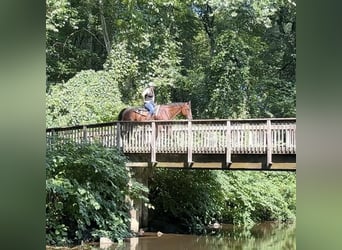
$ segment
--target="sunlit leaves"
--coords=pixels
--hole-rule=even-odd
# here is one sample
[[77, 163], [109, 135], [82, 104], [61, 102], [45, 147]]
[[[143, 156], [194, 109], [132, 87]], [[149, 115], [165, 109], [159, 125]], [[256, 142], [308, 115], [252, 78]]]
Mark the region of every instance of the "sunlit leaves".
[[76, 25], [79, 20], [77, 18], [77, 12], [72, 8], [69, 0], [58, 0], [60, 1], [52, 0], [46, 0], [46, 24], [47, 36], [51, 31], [54, 32], [58, 32], [60, 28], [64, 27], [68, 22], [72, 27], [76, 29], [77, 27]]
[[254, 223], [267, 220], [294, 220], [296, 212], [295, 208], [296, 190], [296, 185], [295, 174], [289, 173], [237, 172], [227, 172], [227, 175], [220, 175], [219, 180], [224, 190], [225, 198], [227, 202], [227, 206], [224, 211], [224, 217], [232, 223], [243, 224]]
[[254, 75], [252, 69], [257, 66], [258, 60], [258, 55], [263, 51], [264, 45], [260, 38], [247, 35], [232, 31], [228, 31], [218, 36], [216, 43], [216, 52], [210, 65], [211, 75], [208, 81], [208, 90], [210, 97], [210, 101], [208, 113], [214, 117], [223, 118], [248, 118], [250, 115], [248, 109], [247, 101], [250, 95], [255, 94], [249, 92], [253, 89], [260, 79], [258, 75]]
[[155, 206], [156, 210], [151, 214], [152, 218], [162, 218], [186, 226], [183, 230], [195, 233], [204, 232], [206, 227], [210, 222], [217, 221], [236, 224], [246, 225], [269, 220], [281, 221], [294, 220], [296, 212], [296, 176], [292, 173], [279, 173], [255, 172], [211, 171], [205, 170], [187, 171], [161, 170], [156, 172], [151, 185], [151, 203]]
[[[295, 85], [295, 7], [291, 1], [268, 0], [262, 1], [193, 1], [195, 12], [204, 25], [211, 25], [212, 34], [208, 34], [207, 28], [198, 29], [197, 38], [201, 38], [200, 43], [193, 43], [193, 47], [203, 48], [192, 61], [192, 67], [187, 67], [187, 74], [183, 81], [188, 94], [192, 98], [195, 116], [203, 118], [235, 118], [288, 117], [295, 116], [295, 100], [296, 96]], [[205, 14], [207, 4], [211, 7], [208, 13], [213, 22], [209, 23], [200, 17]], [[203, 58], [205, 49], [209, 56]], [[203, 36], [203, 32], [206, 33], [207, 37]], [[198, 74], [193, 74], [194, 70]]]
[[116, 120], [117, 114], [122, 107], [121, 96], [118, 86], [118, 82], [113, 73], [102, 71], [94, 72], [96, 71], [82, 71], [63, 85], [52, 86], [46, 98], [47, 114], [47, 126], [52, 127], [103, 122]]
[[126, 158], [116, 149], [104, 148], [103, 146], [95, 144], [78, 144], [69, 142], [62, 145], [55, 145], [47, 150], [46, 161], [47, 165], [46, 172], [47, 179], [46, 184], [46, 234], [47, 244], [60, 245], [64, 245], [68, 243], [78, 244], [83, 240], [93, 240], [103, 236], [109, 237], [114, 240], [120, 240], [129, 235], [129, 205], [126, 201], [126, 195], [139, 199], [141, 198], [148, 202], [146, 195], [148, 191], [146, 187], [133, 179], [128, 186], [130, 174], [125, 166]]

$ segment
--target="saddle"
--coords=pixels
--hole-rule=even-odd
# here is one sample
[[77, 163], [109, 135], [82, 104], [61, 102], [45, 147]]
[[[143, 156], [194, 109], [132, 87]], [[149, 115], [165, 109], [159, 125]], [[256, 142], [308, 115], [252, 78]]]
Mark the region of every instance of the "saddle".
[[[147, 116], [149, 112], [146, 108], [142, 106], [143, 107], [139, 107], [134, 110], [134, 112], [135, 112], [143, 116]], [[159, 111], [160, 105], [156, 105], [155, 108], [154, 116], [155, 115], [157, 115]]]

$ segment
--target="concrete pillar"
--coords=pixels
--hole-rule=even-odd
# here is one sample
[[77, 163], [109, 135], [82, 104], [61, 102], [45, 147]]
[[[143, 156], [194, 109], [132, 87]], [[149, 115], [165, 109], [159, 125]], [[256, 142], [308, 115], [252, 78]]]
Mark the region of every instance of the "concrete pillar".
[[[136, 211], [137, 209], [136, 218], [139, 223], [139, 227], [142, 228], [144, 228], [148, 226], [148, 207], [140, 200], [136, 200], [135, 202], [134, 200]], [[136, 179], [138, 181], [148, 187], [148, 179], [150, 175], [150, 168], [135, 168], [134, 171], [134, 176]]]
[[[139, 231], [139, 215], [137, 211], [135, 203], [133, 199], [130, 198], [132, 197], [126, 196], [125, 198], [127, 203], [128, 203], [130, 208], [131, 208], [129, 212], [130, 214], [130, 231], [137, 234]], [[128, 184], [130, 189], [132, 185], [131, 181], [132, 173], [127, 167], [128, 172], [129, 170], [129, 175], [130, 179]]]
[[134, 233], [138, 233], [139, 231], [139, 215], [137, 211], [135, 204], [134, 206], [134, 201], [128, 196], [125, 197], [127, 203], [128, 203], [131, 208], [129, 212], [130, 214], [130, 230]]
[[133, 207], [130, 211], [130, 215], [131, 219], [130, 228], [131, 231], [137, 234], [138, 233], [140, 228], [139, 227], [139, 216], [136, 209]]

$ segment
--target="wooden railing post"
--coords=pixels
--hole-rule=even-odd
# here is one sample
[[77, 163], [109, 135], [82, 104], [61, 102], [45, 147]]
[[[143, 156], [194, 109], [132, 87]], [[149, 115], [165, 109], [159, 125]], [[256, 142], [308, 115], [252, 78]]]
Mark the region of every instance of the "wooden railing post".
[[53, 129], [52, 132], [52, 142], [54, 145], [57, 141], [58, 143], [58, 131], [57, 133], [55, 129]]
[[52, 129], [49, 137], [47, 134], [47, 144], [48, 148], [52, 148], [52, 146], [54, 146], [57, 141], [57, 132], [53, 129]]
[[117, 148], [121, 148], [121, 123], [119, 122], [115, 123], [117, 124], [116, 131], [116, 146]]
[[188, 155], [187, 154], [188, 161], [187, 159], [188, 163], [188, 166], [191, 167], [193, 162], [192, 157], [193, 146], [192, 143], [193, 145], [192, 132], [192, 121], [188, 120], [188, 153], [187, 151]]
[[83, 129], [83, 142], [87, 142], [87, 128], [84, 124]]
[[231, 146], [231, 123], [228, 119], [226, 126], [226, 165], [228, 168], [231, 164], [232, 163], [231, 158], [232, 147]]
[[267, 119], [267, 167], [270, 167], [272, 164], [272, 146], [273, 148], [272, 139], [271, 124], [271, 120], [269, 119]]
[[152, 121], [151, 126], [152, 130], [151, 139], [151, 162], [152, 164], [156, 163], [156, 126], [155, 121]]

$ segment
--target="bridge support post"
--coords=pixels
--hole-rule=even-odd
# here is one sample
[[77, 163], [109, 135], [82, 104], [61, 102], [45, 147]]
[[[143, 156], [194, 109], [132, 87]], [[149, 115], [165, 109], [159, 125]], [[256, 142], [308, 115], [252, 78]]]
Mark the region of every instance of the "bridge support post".
[[[128, 203], [130, 208], [129, 212], [130, 216], [130, 225], [129, 227], [131, 232], [136, 233], [138, 233], [139, 229], [139, 218], [138, 216], [136, 207], [135, 202], [129, 195], [126, 195], [125, 198], [126, 203]], [[126, 170], [128, 171], [129, 177], [129, 182], [128, 184], [131, 189], [132, 184], [131, 182], [132, 172], [130, 168], [126, 166]]]
[[[131, 216], [131, 231], [138, 233], [139, 229], [148, 227], [148, 208], [141, 199], [136, 200], [136, 198], [132, 203], [132, 208], [130, 212]], [[136, 180], [148, 187], [148, 180], [151, 174], [151, 168], [149, 167], [147, 168], [134, 168], [133, 171], [133, 175], [135, 176]]]

